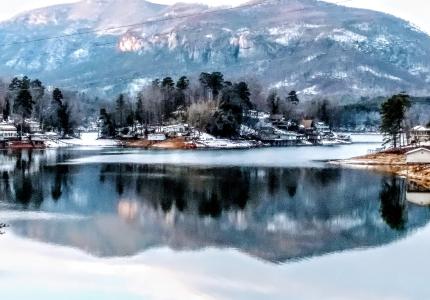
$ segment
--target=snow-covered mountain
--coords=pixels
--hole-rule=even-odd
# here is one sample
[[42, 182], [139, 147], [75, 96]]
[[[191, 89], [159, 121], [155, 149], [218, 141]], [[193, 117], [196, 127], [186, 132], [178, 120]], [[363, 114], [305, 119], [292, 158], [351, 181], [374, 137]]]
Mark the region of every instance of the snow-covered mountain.
[[[222, 71], [228, 78], [255, 77], [268, 86], [299, 90], [304, 95], [345, 96], [349, 95], [360, 96], [384, 95], [405, 90], [416, 95], [428, 94], [430, 87], [430, 37], [407, 22], [389, 15], [373, 11], [349, 8], [314, 0], [274, 0], [250, 2], [248, 6], [208, 13], [212, 8], [197, 4], [178, 4], [171, 6], [155, 4], [141, 0], [84, 0], [78, 3], [54, 6], [28, 12], [0, 24], [0, 75], [8, 76], [26, 74], [63, 87], [109, 93], [138, 86], [156, 77], [166, 76], [195, 75], [203, 71]], [[45, 38], [64, 35], [61, 39]], [[22, 41], [42, 39], [26, 43]]]

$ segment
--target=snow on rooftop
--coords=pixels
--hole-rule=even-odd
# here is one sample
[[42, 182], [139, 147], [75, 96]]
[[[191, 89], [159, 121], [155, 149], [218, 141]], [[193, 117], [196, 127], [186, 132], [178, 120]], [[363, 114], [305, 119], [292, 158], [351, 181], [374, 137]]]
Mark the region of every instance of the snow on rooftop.
[[425, 148], [417, 148], [419, 149], [415, 149], [406, 153], [406, 155], [408, 155], [419, 152], [423, 151], [425, 152], [429, 152], [430, 154], [430, 150]]
[[430, 128], [429, 128], [422, 126], [415, 126], [417, 127], [413, 127], [412, 130], [417, 131], [430, 131]]

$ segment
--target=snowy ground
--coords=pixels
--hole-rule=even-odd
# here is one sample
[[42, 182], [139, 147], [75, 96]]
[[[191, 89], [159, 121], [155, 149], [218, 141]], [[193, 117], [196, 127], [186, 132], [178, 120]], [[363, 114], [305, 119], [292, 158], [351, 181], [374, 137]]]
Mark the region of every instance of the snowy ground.
[[207, 133], [196, 131], [194, 131], [192, 135], [196, 140], [197, 146], [200, 148], [206, 148], [229, 149], [237, 149], [250, 148], [255, 146], [255, 143], [251, 141], [235, 141], [227, 139], [219, 139]]
[[88, 146], [109, 147], [118, 146], [118, 142], [114, 140], [106, 139], [97, 139], [99, 134], [90, 132], [92, 133], [82, 133], [80, 139], [76, 138], [72, 139], [53, 139], [47, 142], [47, 146], [51, 148], [68, 147], [84, 146], [84, 147]]
[[208, 148], [227, 149], [250, 148], [255, 146], [255, 143], [254, 143], [250, 141], [234, 141], [226, 139], [215, 139], [213, 140], [201, 140], [197, 141], [198, 147], [201, 146], [201, 148]]

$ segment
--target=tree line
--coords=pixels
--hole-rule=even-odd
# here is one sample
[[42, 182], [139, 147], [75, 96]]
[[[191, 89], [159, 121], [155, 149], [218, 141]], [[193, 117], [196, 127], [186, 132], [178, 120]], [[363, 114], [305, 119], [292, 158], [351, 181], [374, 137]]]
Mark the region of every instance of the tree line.
[[92, 115], [96, 115], [98, 110], [95, 107], [99, 101], [97, 98], [91, 98], [84, 94], [70, 91], [63, 91], [58, 88], [49, 89], [38, 79], [32, 79], [26, 76], [21, 77], [15, 77], [8, 83], [0, 79], [0, 120], [7, 122], [13, 120], [20, 135], [30, 132], [29, 120], [37, 122], [43, 131], [55, 131], [63, 136], [73, 135], [76, 131], [77, 126], [90, 120]]
[[141, 129], [148, 125], [164, 125], [178, 123], [187, 123], [196, 128], [219, 137], [237, 137], [240, 133], [240, 128], [248, 111], [253, 109], [268, 111], [277, 114], [286, 113], [286, 107], [290, 105], [297, 105], [300, 101], [295, 91], [291, 91], [286, 97], [281, 97], [276, 90], [271, 91], [268, 97], [264, 96], [261, 85], [255, 80], [241, 80], [234, 82], [225, 79], [221, 72], [214, 72], [210, 73], [202, 72], [195, 81], [185, 76], [180, 76], [176, 81], [171, 76], [153, 80], [151, 84], [142, 89], [135, 98], [123, 94], [119, 95], [115, 102], [115, 107], [105, 108], [100, 109], [100, 119], [102, 126], [102, 135], [107, 136], [112, 136], [122, 129], [122, 133], [127, 134], [137, 123]]
[[[389, 126], [381, 118], [387, 116], [387, 109], [379, 109], [386, 98], [370, 99], [361, 99], [357, 102], [330, 99], [320, 96], [303, 102], [299, 93], [281, 88], [264, 89], [260, 83], [251, 77], [233, 82], [225, 79], [221, 72], [203, 73], [196, 77], [179, 76], [176, 80], [169, 76], [154, 80], [134, 95], [120, 94], [113, 100], [106, 98], [90, 97], [85, 94], [64, 90], [48, 88], [39, 80], [26, 77], [15, 77], [8, 84], [0, 80], [0, 110], [4, 121], [13, 118], [20, 131], [24, 133], [28, 131], [25, 120], [30, 119], [38, 121], [43, 130], [54, 130], [64, 136], [76, 134], [76, 127], [98, 121], [101, 126], [102, 135], [106, 137], [114, 137], [121, 133], [126, 134], [131, 132], [142, 135], [147, 127], [182, 123], [187, 123], [191, 126], [219, 137], [238, 137], [241, 126], [247, 119], [247, 113], [251, 110], [265, 111], [274, 115], [281, 115], [297, 124], [303, 119], [311, 119], [325, 122], [333, 128], [342, 128], [353, 129], [360, 125], [369, 128], [377, 128], [382, 124], [381, 130], [387, 132]], [[422, 109], [406, 106], [405, 114], [411, 119], [415, 119], [424, 124], [428, 123], [427, 114], [423, 116]], [[397, 135], [399, 124], [390, 135], [392, 141]], [[408, 118], [402, 123], [403, 128], [409, 124]]]

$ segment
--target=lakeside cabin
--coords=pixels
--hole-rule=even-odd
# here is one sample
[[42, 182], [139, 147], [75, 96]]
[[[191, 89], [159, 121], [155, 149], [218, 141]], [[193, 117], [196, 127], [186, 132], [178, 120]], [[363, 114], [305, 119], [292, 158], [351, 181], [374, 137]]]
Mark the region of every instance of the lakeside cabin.
[[153, 134], [148, 134], [148, 138], [147, 136], [148, 141], [165, 141], [167, 138], [165, 134], [163, 133], [151, 133]]
[[39, 122], [32, 120], [26, 120], [25, 123], [28, 126], [30, 134], [42, 134], [43, 132], [42, 128], [41, 127]]
[[315, 130], [319, 133], [323, 135], [327, 135], [331, 133], [331, 131], [330, 126], [327, 125], [323, 122], [316, 122], [314, 125]]
[[430, 142], [430, 128], [421, 126], [416, 126], [410, 130], [410, 135], [412, 143], [416, 143], [415, 144]]
[[18, 137], [18, 133], [17, 129], [13, 124], [7, 123], [0, 123], [0, 140], [5, 140], [14, 139]]
[[430, 150], [429, 150], [425, 148], [419, 148], [414, 150], [413, 150], [406, 153], [406, 160], [407, 164], [430, 164]]
[[174, 124], [176, 125], [172, 125], [162, 126], [155, 129], [155, 133], [158, 134], [164, 134], [165, 136], [172, 137], [184, 136], [185, 135], [190, 131], [190, 128], [188, 124]]

